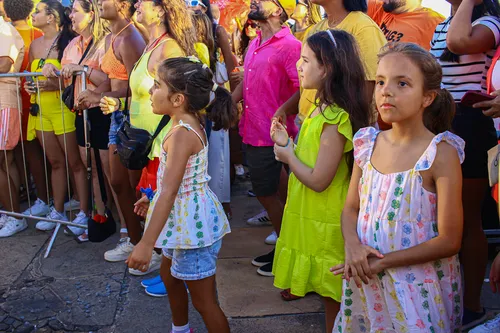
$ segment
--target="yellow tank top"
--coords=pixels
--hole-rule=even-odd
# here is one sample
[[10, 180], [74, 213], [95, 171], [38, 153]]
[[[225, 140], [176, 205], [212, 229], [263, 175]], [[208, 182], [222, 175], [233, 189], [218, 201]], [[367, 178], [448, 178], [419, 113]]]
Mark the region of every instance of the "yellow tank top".
[[[59, 114], [61, 113], [61, 104], [65, 111], [69, 111], [69, 110], [64, 103], [61, 103], [61, 95], [62, 93], [58, 90], [54, 91], [45, 91], [40, 93], [40, 100], [38, 100], [38, 94], [31, 95], [31, 103], [38, 103], [43, 113], [46, 114], [56, 113]], [[38, 68], [39, 63], [41, 59], [34, 59], [31, 65], [31, 72], [42, 72], [42, 68]], [[61, 68], [61, 63], [56, 59], [47, 59], [44, 64], [53, 64], [59, 71]], [[48, 80], [42, 76], [38, 79], [42, 81]], [[61, 88], [64, 89], [63, 85]]]

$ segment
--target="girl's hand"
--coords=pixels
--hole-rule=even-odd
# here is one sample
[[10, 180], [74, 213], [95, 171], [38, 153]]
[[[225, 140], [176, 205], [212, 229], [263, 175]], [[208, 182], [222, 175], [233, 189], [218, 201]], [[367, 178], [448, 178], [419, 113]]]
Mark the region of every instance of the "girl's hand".
[[83, 66], [82, 66], [75, 64], [68, 64], [64, 66], [61, 71], [61, 76], [66, 79], [68, 79], [72, 77], [75, 72], [79, 71], [83, 71]]
[[345, 265], [344, 270], [347, 281], [349, 281], [351, 277], [354, 278], [356, 284], [360, 289], [361, 285], [361, 281], [368, 285], [368, 280], [373, 277], [372, 272], [368, 258], [371, 256], [375, 256], [381, 259], [384, 257], [379, 251], [369, 246], [360, 244], [353, 246], [349, 246], [346, 242], [345, 251]]
[[[43, 76], [44, 76], [47, 78], [55, 77], [59, 77], [58, 73], [58, 69], [52, 64], [48, 63], [43, 66], [42, 71]], [[41, 80], [40, 82], [42, 82]]]
[[145, 194], [143, 197], [134, 204], [134, 212], [138, 215], [142, 217], [146, 217], [150, 204], [150, 202], [147, 196]]
[[479, 108], [484, 110], [483, 113], [485, 115], [493, 118], [497, 118], [500, 117], [500, 90], [499, 90], [492, 92], [491, 95], [497, 97], [494, 99], [489, 101], [485, 101], [477, 103], [472, 106], [475, 108]]
[[78, 95], [78, 99], [75, 104], [75, 108], [79, 110], [87, 109], [88, 108], [92, 105], [98, 104], [100, 101], [100, 94], [95, 92], [92, 90], [87, 89]]
[[230, 81], [236, 86], [242, 82], [244, 78], [244, 72], [233, 72], [229, 74]]
[[281, 124], [282, 124], [285, 129], [286, 129], [286, 125], [287, 117], [286, 112], [280, 108], [275, 112], [275, 114], [273, 117], [273, 122], [276, 121]]
[[133, 251], [129, 257], [126, 262], [129, 268], [139, 270], [145, 272], [148, 270], [152, 255], [153, 247], [146, 245], [141, 241], [135, 246]]
[[288, 134], [285, 127], [280, 123], [279, 119], [273, 117], [272, 124], [270, 131], [270, 135], [274, 143], [284, 148], [287, 144], [289, 139]]
[[489, 278], [491, 287], [493, 292], [496, 293], [500, 293], [500, 254], [498, 254], [495, 259], [491, 267]]
[[291, 141], [284, 147], [280, 146], [276, 144], [274, 146], [274, 151], [276, 160], [286, 164], [290, 164], [290, 160], [295, 154], [294, 147], [293, 143], [291, 139], [288, 139]]
[[118, 98], [104, 96], [104, 97], [100, 99], [100, 103], [99, 105], [103, 113], [106, 115], [110, 114], [118, 110], [119, 106], [120, 103]]

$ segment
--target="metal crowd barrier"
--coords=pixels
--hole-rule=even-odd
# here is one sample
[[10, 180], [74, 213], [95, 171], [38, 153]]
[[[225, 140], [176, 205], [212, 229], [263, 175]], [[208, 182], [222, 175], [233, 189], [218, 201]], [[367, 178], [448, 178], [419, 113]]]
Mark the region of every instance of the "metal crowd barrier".
[[[26, 184], [28, 195], [27, 194], [29, 208], [33, 205], [30, 197], [29, 188], [28, 173], [23, 135], [22, 116], [23, 111], [20, 93], [21, 89], [25, 89], [21, 85], [21, 78], [26, 77], [32, 77], [37, 88], [36, 101], [39, 105], [40, 125], [42, 129], [41, 134], [41, 141], [37, 138], [33, 139], [40, 141], [43, 151], [44, 158], [43, 159], [45, 175], [45, 180], [47, 187], [47, 196], [50, 202], [50, 196], [49, 190], [50, 186], [48, 173], [44, 131], [43, 130], [43, 124], [41, 116], [44, 112], [39, 88], [39, 77], [43, 76], [42, 73], [26, 72], [21, 73], [14, 73], [0, 74], [0, 78], [16, 78], [19, 119], [19, 123], [21, 136], [20, 141], [23, 159], [24, 173], [24, 180]], [[75, 224], [67, 221], [50, 219], [51, 218], [23, 214], [5, 210], [4, 206], [0, 213], [17, 218], [33, 219], [39, 221], [43, 221], [57, 223], [45, 252], [44, 258], [48, 257], [61, 226], [73, 226], [83, 228], [87, 228], [87, 226]], [[68, 187], [68, 195], [70, 199], [72, 198], [70, 182], [70, 173], [67, 154], [67, 146], [65, 125], [64, 118], [64, 105], [62, 99], [62, 95], [64, 88], [60, 79], [59, 81], [60, 107], [63, 124], [64, 134], [64, 147], [66, 171], [66, 175]], [[90, 154], [89, 132], [88, 117], [87, 110], [83, 110], [86, 152], [88, 161], [88, 154]], [[12, 197], [13, 193], [11, 186], [9, 165], [6, 151], [4, 151], [6, 163], [6, 171], [9, 178], [8, 187], [11, 205], [13, 205], [13, 201]], [[73, 74], [80, 77], [82, 90], [83, 92], [87, 87], [86, 80], [86, 73], [82, 71]], [[87, 181], [92, 182], [92, 172], [91, 163], [87, 167]], [[93, 206], [93, 202], [89, 206], [89, 211]], [[46, 204], [51, 205], [48, 201]], [[90, 187], [89, 191], [93, 190]]]

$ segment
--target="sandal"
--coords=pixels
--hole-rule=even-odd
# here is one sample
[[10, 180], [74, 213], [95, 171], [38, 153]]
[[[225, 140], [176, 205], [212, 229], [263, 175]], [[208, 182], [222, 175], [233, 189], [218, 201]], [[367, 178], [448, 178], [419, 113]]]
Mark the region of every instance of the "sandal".
[[287, 289], [280, 292], [280, 293], [283, 300], [289, 302], [287, 301], [292, 301], [297, 300], [303, 298], [303, 297], [298, 296], [291, 294], [290, 289]]

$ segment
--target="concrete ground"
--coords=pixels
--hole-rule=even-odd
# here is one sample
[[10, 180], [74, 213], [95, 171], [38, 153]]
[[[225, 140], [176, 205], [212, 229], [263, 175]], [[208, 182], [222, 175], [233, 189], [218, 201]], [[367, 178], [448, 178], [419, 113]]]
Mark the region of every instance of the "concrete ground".
[[[51, 235], [34, 230], [35, 221], [30, 221], [29, 229], [10, 238], [0, 240], [0, 332], [15, 332], [22, 333], [37, 332], [168, 333], [171, 325], [168, 298], [154, 298], [146, 295], [140, 285], [141, 278], [129, 275], [124, 263], [108, 263], [103, 260], [103, 253], [117, 244], [118, 234], [102, 243], [79, 244], [61, 232], [48, 259], [43, 259], [44, 250]], [[233, 232], [225, 238], [218, 265], [218, 289], [220, 303], [229, 320], [232, 332], [251, 333], [255, 332], [324, 333], [324, 319], [320, 297], [313, 295], [294, 302], [283, 302], [277, 289], [272, 286], [273, 279], [259, 276], [250, 262], [253, 257], [266, 253], [272, 248], [264, 243], [264, 239], [271, 231], [271, 227], [247, 227], [245, 220], [258, 213], [261, 208], [256, 199], [247, 197], [248, 182], [241, 182], [234, 187], [232, 207], [234, 216], [231, 222]], [[485, 283], [483, 296], [485, 307], [500, 310], [500, 297], [491, 294], [489, 287]], [[196, 310], [190, 307], [190, 323], [197, 333], [207, 332]]]

